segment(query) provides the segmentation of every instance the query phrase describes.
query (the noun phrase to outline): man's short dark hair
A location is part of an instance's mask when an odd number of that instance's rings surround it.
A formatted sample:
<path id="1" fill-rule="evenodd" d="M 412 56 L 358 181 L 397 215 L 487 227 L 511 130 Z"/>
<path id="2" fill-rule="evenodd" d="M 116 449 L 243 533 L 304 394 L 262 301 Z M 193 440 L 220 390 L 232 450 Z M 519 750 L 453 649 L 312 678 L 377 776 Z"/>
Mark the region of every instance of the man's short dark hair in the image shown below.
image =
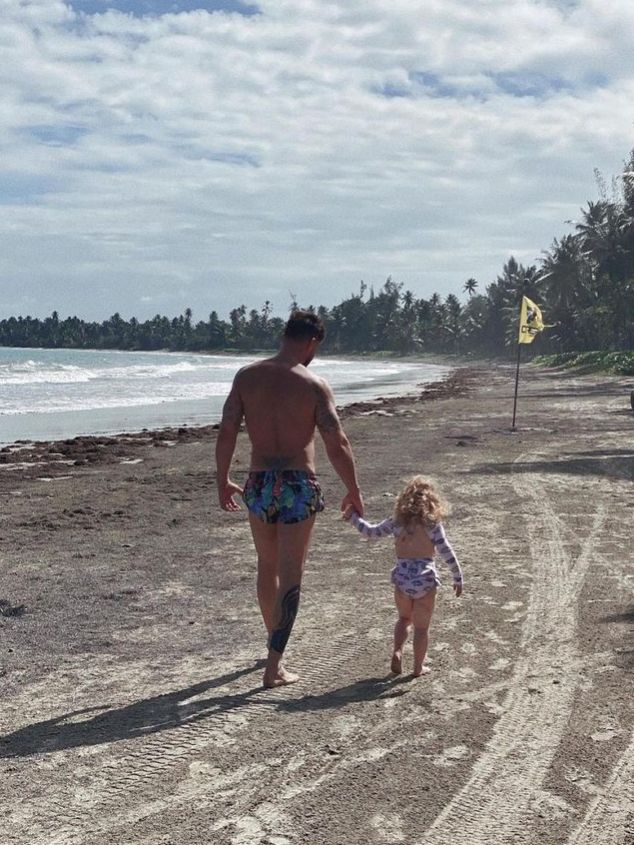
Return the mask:
<path id="1" fill-rule="evenodd" d="M 305 341 L 306 340 L 316 339 L 320 342 L 324 339 L 325 333 L 325 328 L 322 320 L 312 311 L 298 309 L 292 312 L 284 330 L 284 337 L 289 339 Z"/>

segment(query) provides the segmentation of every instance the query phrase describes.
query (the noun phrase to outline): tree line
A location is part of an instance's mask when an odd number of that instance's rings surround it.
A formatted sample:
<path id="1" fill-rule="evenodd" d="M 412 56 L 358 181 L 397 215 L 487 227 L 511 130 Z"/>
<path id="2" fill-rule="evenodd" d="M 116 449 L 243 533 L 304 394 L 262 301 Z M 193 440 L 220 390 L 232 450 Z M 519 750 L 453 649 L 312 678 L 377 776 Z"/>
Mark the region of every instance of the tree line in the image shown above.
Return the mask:
<path id="1" fill-rule="evenodd" d="M 518 304 L 523 293 L 541 305 L 546 323 L 554 325 L 533 344 L 543 353 L 566 353 L 593 350 L 632 350 L 634 346 L 634 149 L 619 174 L 608 186 L 597 171 L 600 199 L 586 203 L 572 232 L 556 239 L 533 265 L 524 266 L 511 256 L 498 276 L 480 292 L 478 281 L 470 277 L 461 288 L 468 298 L 463 302 L 454 294 L 421 298 L 390 277 L 378 291 L 361 281 L 358 291 L 331 308 L 309 305 L 325 320 L 328 330 L 323 350 L 335 353 L 392 352 L 402 354 L 417 352 L 500 356 L 517 343 Z M 12 317 L 0 321 L 0 346 L 142 350 L 207 351 L 233 350 L 250 351 L 275 348 L 285 321 L 273 315 L 271 303 L 267 300 L 261 308 L 248 310 L 244 304 L 232 309 L 226 321 L 213 310 L 206 319 L 194 323 L 191 308 L 173 319 L 159 315 L 145 321 L 124 320 L 118 312 L 103 322 L 88 322 L 72 316 L 61 320 L 56 310 L 48 318 Z"/>

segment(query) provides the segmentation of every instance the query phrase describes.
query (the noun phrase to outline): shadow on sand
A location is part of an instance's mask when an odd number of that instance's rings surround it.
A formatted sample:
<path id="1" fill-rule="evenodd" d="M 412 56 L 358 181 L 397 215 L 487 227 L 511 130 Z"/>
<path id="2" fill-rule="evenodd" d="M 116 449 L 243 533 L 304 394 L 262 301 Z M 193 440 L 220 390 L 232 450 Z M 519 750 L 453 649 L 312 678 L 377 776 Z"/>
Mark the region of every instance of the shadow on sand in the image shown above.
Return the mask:
<path id="1" fill-rule="evenodd" d="M 504 474 L 544 473 L 580 475 L 592 475 L 624 478 L 628 480 L 634 480 L 634 452 L 630 449 L 615 449 L 611 450 L 603 450 L 562 453 L 562 457 L 558 460 L 543 460 L 527 461 L 519 463 L 509 462 L 502 462 L 478 465 L 469 469 L 469 474 L 487 474 L 491 475 Z"/>
<path id="2" fill-rule="evenodd" d="M 625 623 L 632 626 L 632 630 L 628 632 L 630 641 L 623 646 L 616 649 L 617 658 L 616 663 L 621 668 L 630 671 L 634 671 L 634 605 L 621 612 L 604 616 L 599 621 L 604 624 L 617 623 Z"/>
<path id="3" fill-rule="evenodd" d="M 354 702 L 369 701 L 404 694 L 409 689 L 404 685 L 410 680 L 410 676 L 370 678 L 318 695 L 308 695 L 292 699 L 281 699 L 279 689 L 273 695 L 259 684 L 240 694 L 199 697 L 205 693 L 262 669 L 265 661 L 258 661 L 253 666 L 181 689 L 138 701 L 124 707 L 108 709 L 107 705 L 92 707 L 67 713 L 57 717 L 28 725 L 12 733 L 0 737 L 0 758 L 24 757 L 81 747 L 110 743 L 122 740 L 146 736 L 245 708 L 254 703 L 270 705 L 272 712 L 285 713 L 335 709 Z"/>

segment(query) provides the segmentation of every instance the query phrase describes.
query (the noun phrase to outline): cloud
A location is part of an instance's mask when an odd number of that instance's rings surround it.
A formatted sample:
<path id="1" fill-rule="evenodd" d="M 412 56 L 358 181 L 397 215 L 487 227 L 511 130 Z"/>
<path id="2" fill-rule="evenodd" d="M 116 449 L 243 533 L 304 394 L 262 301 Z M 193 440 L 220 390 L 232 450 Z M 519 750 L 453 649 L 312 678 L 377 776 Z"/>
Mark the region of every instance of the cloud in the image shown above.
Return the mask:
<path id="1" fill-rule="evenodd" d="M 98 318 L 114 311 L 141 317 L 160 305 L 170 313 L 192 306 L 196 317 L 243 302 L 256 307 L 267 298 L 283 313 L 291 290 L 303 301 L 334 303 L 357 287 L 359 279 L 380 284 L 390 273 L 420 296 L 460 291 L 465 278 L 475 276 L 483 285 L 493 279 L 512 249 L 525 263 L 534 260 L 586 200 L 594 197 L 593 167 L 614 173 L 633 145 L 629 103 L 634 99 L 634 7 L 620 0 L 606 8 L 594 0 L 575 3 L 499 0 L 474 5 L 459 0 L 351 0 L 325 4 L 318 0 L 204 3 L 73 2 L 1 0 L 0 139 L 0 258 L 4 313 L 62 310 Z"/>

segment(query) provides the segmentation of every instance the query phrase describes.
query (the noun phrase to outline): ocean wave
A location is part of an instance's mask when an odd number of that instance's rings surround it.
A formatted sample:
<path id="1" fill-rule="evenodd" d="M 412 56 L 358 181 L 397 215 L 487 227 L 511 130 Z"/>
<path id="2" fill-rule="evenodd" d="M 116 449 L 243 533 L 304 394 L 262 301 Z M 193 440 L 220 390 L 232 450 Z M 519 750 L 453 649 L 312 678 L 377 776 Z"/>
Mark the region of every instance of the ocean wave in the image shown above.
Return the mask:
<path id="1" fill-rule="evenodd" d="M 163 404 L 173 404 L 194 401 L 210 400 L 216 398 L 223 399 L 229 392 L 229 382 L 202 382 L 185 385 L 165 385 L 163 390 L 155 390 L 141 395 L 137 393 L 127 396 L 120 391 L 116 394 L 65 395 L 44 397 L 39 401 L 25 401 L 19 404 L 0 401 L 0 415 L 15 416 L 15 415 L 61 413 L 66 412 L 93 411 L 97 412 L 108 409 L 140 407 L 151 407 Z"/>
<path id="2" fill-rule="evenodd" d="M 145 364 L 105 367 L 84 367 L 68 364 L 53 365 L 35 360 L 30 360 L 20 363 L 0 364 L 0 385 L 73 384 L 100 381 L 125 383 L 126 381 L 155 380 L 167 379 L 191 373 L 207 372 L 211 375 L 218 370 L 225 371 L 229 366 L 215 366 L 204 363 L 196 364 L 186 361 L 169 364 Z"/>
<path id="3" fill-rule="evenodd" d="M 84 383 L 90 380 L 89 373 L 85 368 L 72 365 L 61 365 L 51 366 L 35 360 L 29 360 L 24 362 L 5 364 L 0 365 L 0 385 L 22 385 L 43 384 Z"/>
<path id="4" fill-rule="evenodd" d="M 71 421 L 75 412 L 94 421 L 84 424 L 99 429 L 101 418 L 126 420 L 126 412 L 142 425 L 151 425 L 155 419 L 166 415 L 176 420 L 194 409 L 194 414 L 217 419 L 234 374 L 240 368 L 262 358 L 262 356 L 220 355 L 191 355 L 179 353 L 32 349 L 28 350 L 0 349 L 0 413 L 7 421 L 5 427 L 45 430 L 46 424 L 37 422 L 56 414 L 53 429 L 65 413 Z M 450 368 L 413 362 L 334 358 L 317 358 L 310 370 L 328 379 L 340 404 L 358 399 L 413 390 L 419 382 L 435 380 Z M 73 422 L 64 424 L 72 431 Z M 8 420 L 9 416 L 16 420 L 12 425 Z"/>

